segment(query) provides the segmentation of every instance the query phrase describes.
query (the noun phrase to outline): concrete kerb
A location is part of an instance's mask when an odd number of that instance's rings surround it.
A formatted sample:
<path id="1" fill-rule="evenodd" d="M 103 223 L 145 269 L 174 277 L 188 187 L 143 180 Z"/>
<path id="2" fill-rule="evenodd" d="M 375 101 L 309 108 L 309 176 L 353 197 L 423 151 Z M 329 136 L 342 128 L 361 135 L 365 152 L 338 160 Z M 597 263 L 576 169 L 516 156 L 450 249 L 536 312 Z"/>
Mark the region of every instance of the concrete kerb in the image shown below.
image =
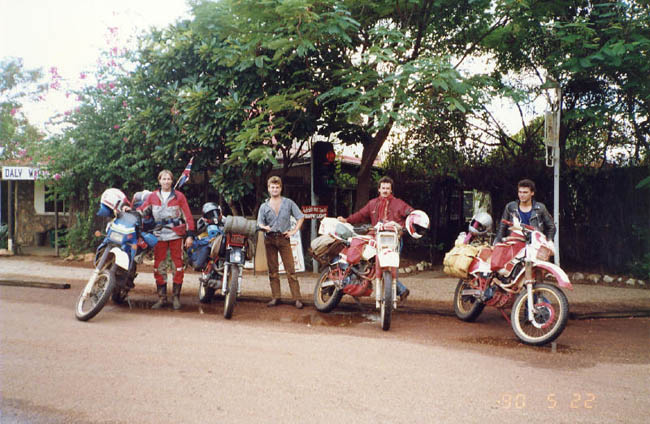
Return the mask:
<path id="1" fill-rule="evenodd" d="M 628 286 L 618 287 L 611 287 L 601 284 L 574 284 L 574 290 L 563 290 L 568 298 L 571 312 L 570 319 L 637 317 L 650 316 L 650 290 Z M 418 314 L 435 314 L 445 316 L 454 316 L 453 305 L 454 290 L 459 279 L 448 277 L 438 269 L 400 274 L 400 280 L 409 288 L 411 293 L 407 302 L 398 306 L 398 312 Z M 53 275 L 62 276 L 73 281 L 85 281 L 90 275 L 91 269 L 49 263 L 37 268 L 21 262 L 31 260 L 25 256 L 14 257 L 7 260 L 0 268 L 0 279 L 35 281 L 41 280 L 48 281 Z M 241 301 L 266 302 L 270 299 L 270 290 L 266 273 L 244 270 Z M 307 272 L 298 274 L 301 287 L 302 300 L 305 304 L 313 306 L 313 293 L 318 274 Z M 185 274 L 184 296 L 197 296 L 199 273 L 190 271 Z M 136 280 L 136 287 L 144 288 L 151 287 L 151 293 L 154 294 L 153 274 L 141 271 Z M 359 306 L 349 296 L 345 296 L 339 308 L 352 311 L 359 310 Z M 374 296 L 359 299 L 365 313 L 375 311 Z M 285 276 L 281 274 L 281 283 L 284 303 L 289 303 L 289 291 Z"/>

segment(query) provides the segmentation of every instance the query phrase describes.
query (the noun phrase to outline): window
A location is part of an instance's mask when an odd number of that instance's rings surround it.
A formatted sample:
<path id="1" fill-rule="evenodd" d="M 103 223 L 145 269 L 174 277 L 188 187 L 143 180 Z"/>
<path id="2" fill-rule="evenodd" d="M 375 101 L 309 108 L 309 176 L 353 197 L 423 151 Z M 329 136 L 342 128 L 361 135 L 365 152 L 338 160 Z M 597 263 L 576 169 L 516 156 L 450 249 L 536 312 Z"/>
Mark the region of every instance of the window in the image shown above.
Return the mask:
<path id="1" fill-rule="evenodd" d="M 34 206 L 37 214 L 55 214 L 55 208 L 54 199 L 50 197 L 51 193 L 51 189 L 49 185 L 41 181 L 34 181 Z M 67 214 L 68 210 L 68 206 L 64 199 L 58 199 L 57 204 L 58 212 L 60 213 Z"/>

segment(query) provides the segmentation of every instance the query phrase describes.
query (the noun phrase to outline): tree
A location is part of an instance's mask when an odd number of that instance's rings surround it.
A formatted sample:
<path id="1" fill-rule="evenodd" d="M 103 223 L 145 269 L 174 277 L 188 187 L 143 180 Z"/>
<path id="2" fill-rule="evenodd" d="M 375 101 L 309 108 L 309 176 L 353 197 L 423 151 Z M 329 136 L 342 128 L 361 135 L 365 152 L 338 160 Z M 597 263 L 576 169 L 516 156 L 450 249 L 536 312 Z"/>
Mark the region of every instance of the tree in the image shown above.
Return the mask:
<path id="1" fill-rule="evenodd" d="M 0 61 L 0 145 L 4 158 L 30 157 L 33 153 L 34 146 L 43 136 L 28 120 L 22 112 L 23 101 L 35 100 L 46 87 L 40 81 L 42 77 L 42 70 L 30 70 L 24 69 L 22 60 L 15 58 L 5 58 Z"/>
<path id="2" fill-rule="evenodd" d="M 353 35 L 347 49 L 345 70 L 336 74 L 336 83 L 319 98 L 333 109 L 327 119 L 329 131 L 337 134 L 338 138 L 349 144 L 361 144 L 363 148 L 357 193 L 356 208 L 361 207 L 368 199 L 372 166 L 379 152 L 395 126 L 403 127 L 417 119 L 426 110 L 421 107 L 427 104 L 427 98 L 432 98 L 450 110 L 466 111 L 477 98 L 471 80 L 464 78 L 457 69 L 466 57 L 473 53 L 479 40 L 501 23 L 497 20 L 491 28 L 490 1 L 422 1 L 357 1 L 343 2 L 349 9 L 353 18 L 359 22 L 359 31 Z"/>
<path id="3" fill-rule="evenodd" d="M 584 163 L 605 162 L 614 151 L 625 149 L 631 163 L 647 163 L 650 132 L 649 109 L 650 93 L 649 75 L 650 69 L 650 16 L 647 3 L 637 1 L 575 0 L 570 2 L 540 1 L 517 2 L 502 0 L 497 2 L 496 12 L 508 15 L 508 23 L 484 39 L 483 47 L 494 56 L 496 65 L 495 78 L 507 86 L 504 76 L 509 72 L 529 72 L 537 77 L 537 93 L 547 87 L 547 81 L 556 81 L 561 86 L 563 94 L 563 114 L 560 138 L 561 145 L 567 157 Z"/>

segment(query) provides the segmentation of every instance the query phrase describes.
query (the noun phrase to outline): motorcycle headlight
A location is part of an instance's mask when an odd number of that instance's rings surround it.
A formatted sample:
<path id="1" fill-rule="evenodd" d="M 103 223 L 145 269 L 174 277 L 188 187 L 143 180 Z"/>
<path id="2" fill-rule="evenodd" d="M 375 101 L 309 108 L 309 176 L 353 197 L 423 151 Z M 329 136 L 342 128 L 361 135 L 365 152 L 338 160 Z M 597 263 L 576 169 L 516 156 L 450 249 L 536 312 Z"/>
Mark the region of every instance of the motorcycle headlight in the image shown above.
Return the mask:
<path id="1" fill-rule="evenodd" d="M 121 245 L 123 243 L 125 236 L 125 234 L 120 233 L 116 231 L 111 231 L 108 236 L 109 240 L 113 242 Z"/>
<path id="2" fill-rule="evenodd" d="M 235 263 L 241 263 L 242 261 L 242 252 L 239 250 L 232 250 L 230 253 L 230 262 Z"/>

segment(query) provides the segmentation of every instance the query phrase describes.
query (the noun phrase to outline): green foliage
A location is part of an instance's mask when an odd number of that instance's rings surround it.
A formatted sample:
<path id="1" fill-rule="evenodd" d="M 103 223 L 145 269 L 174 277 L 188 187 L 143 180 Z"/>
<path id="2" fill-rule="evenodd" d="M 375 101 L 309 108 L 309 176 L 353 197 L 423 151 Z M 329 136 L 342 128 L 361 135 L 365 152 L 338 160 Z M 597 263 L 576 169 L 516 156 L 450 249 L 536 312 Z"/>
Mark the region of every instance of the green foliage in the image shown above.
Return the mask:
<path id="1" fill-rule="evenodd" d="M 76 254 L 90 251 L 94 251 L 98 244 L 97 238 L 94 235 L 94 224 L 95 216 L 94 212 L 98 207 L 99 202 L 96 198 L 89 206 L 88 210 L 76 213 L 75 225 L 68 230 L 65 236 L 65 240 L 63 244 L 67 247 L 67 254 Z"/>
<path id="2" fill-rule="evenodd" d="M 6 224 L 2 224 L 4 225 L 0 225 L 0 249 L 7 249 L 8 247 L 8 225 Z"/>
<path id="3" fill-rule="evenodd" d="M 31 124 L 23 114 L 21 110 L 24 102 L 28 100 L 34 100 L 46 88 L 38 82 L 42 79 L 41 70 L 24 70 L 22 59 L 5 58 L 0 61 L 0 148 L 4 149 L 3 158 L 31 158 L 34 152 L 35 147 L 42 137 L 38 130 Z"/>
<path id="4" fill-rule="evenodd" d="M 650 228 L 633 225 L 633 229 L 639 236 L 642 245 L 645 246 L 645 253 L 628 262 L 627 267 L 627 272 L 634 277 L 648 281 L 650 281 Z"/>
<path id="5" fill-rule="evenodd" d="M 339 161 L 335 161 L 335 172 L 334 174 L 335 184 L 338 189 L 349 189 L 354 188 L 357 184 L 357 178 L 353 175 L 346 172 L 342 169 L 342 163 Z"/>
<path id="6" fill-rule="evenodd" d="M 562 89 L 563 101 L 561 143 L 568 159 L 582 164 L 615 163 L 620 165 L 647 163 L 650 129 L 647 124 L 650 107 L 650 86 L 648 78 L 650 74 L 650 15 L 643 1 L 603 1 L 575 0 L 564 3 L 544 0 L 528 2 L 501 0 L 496 3 L 496 16 L 503 16 L 504 23 L 483 40 L 482 46 L 495 57 L 496 69 L 493 76 L 503 87 L 514 86 L 507 78 L 509 72 L 531 73 L 537 77 L 536 86 L 527 89 L 533 95 L 541 95 L 550 81 L 556 81 Z M 495 138 L 507 151 L 513 140 L 499 132 Z M 525 103 L 518 103 L 522 109 Z"/>

